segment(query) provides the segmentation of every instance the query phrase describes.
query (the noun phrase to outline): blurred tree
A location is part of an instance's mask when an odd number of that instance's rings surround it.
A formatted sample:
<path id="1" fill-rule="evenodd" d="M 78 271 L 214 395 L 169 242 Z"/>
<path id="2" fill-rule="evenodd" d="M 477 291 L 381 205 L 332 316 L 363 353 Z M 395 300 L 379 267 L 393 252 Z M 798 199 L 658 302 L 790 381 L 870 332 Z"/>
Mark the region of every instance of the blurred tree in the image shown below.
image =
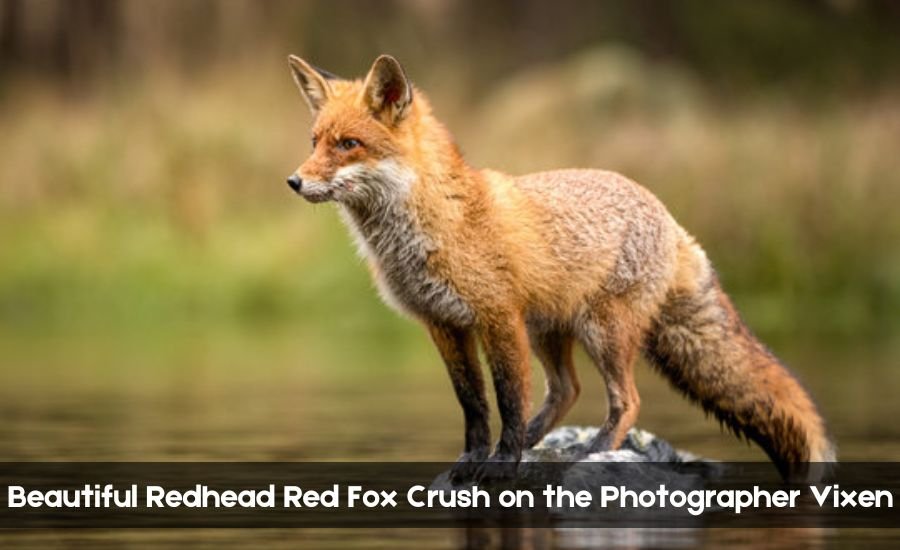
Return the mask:
<path id="1" fill-rule="evenodd" d="M 575 0 L 555 4 L 541 0 L 496 0 L 488 2 L 390 0 L 376 3 L 360 1 L 199 0 L 142 2 L 137 0 L 0 0 L 0 77 L 26 72 L 77 82 L 89 81 L 106 72 L 162 58 L 176 67 L 194 67 L 231 56 L 264 50 L 301 51 L 331 63 L 359 64 L 358 58 L 388 48 L 405 57 L 440 64 L 463 60 L 480 83 L 538 62 L 553 61 L 601 42 L 623 42 L 651 57 L 671 59 L 691 67 L 710 84 L 728 86 L 732 92 L 761 85 L 799 84 L 814 88 L 852 86 L 860 89 L 897 80 L 900 69 L 900 2 L 885 0 L 758 0 L 750 2 Z"/>
<path id="2" fill-rule="evenodd" d="M 91 77 L 98 68 L 107 66 L 114 60 L 122 29 L 119 2 L 102 0 L 84 0 L 29 2 L 22 0 L 5 0 L 2 4 L 2 36 L 0 40 L 0 61 L 5 72 L 26 70 L 44 74 L 56 75 L 66 79 Z"/>

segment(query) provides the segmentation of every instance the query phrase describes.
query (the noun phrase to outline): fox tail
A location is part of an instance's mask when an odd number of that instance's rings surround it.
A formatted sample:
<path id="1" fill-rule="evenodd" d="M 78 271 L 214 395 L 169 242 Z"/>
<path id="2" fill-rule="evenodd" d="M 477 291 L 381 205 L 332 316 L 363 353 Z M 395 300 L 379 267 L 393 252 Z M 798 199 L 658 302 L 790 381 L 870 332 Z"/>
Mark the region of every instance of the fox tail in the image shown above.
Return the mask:
<path id="1" fill-rule="evenodd" d="M 649 333 L 645 347 L 651 361 L 675 387 L 714 416 L 733 433 L 756 443 L 767 453 L 785 479 L 791 481 L 817 481 L 827 472 L 828 464 L 837 460 L 835 449 L 826 434 L 825 424 L 809 394 L 794 376 L 749 330 L 720 286 L 714 271 L 697 245 L 692 243 L 688 248 L 682 280 L 691 283 L 678 285 L 670 291 Z"/>

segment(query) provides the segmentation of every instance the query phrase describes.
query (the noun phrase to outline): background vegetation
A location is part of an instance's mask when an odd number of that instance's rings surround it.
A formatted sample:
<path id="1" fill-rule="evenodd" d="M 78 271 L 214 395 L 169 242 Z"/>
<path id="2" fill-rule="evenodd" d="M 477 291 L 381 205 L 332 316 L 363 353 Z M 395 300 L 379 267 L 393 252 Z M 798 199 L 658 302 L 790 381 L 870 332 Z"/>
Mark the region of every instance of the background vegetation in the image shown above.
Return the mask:
<path id="1" fill-rule="evenodd" d="M 3 0 L 0 8 L 0 324 L 8 333 L 105 327 L 143 331 L 192 324 L 295 324 L 326 338 L 340 327 L 392 343 L 420 337 L 415 328 L 384 311 L 330 206 L 313 207 L 293 197 L 282 181 L 308 154 L 308 115 L 289 78 L 284 56 L 292 51 L 340 75 L 360 76 L 381 51 L 397 55 L 455 134 L 472 164 L 518 172 L 566 166 L 602 167 L 621 171 L 653 190 L 704 244 L 752 326 L 770 337 L 890 336 L 897 330 L 900 304 L 900 63 L 900 4 L 888 1 L 621 2 L 405 1 L 371 2 Z"/>

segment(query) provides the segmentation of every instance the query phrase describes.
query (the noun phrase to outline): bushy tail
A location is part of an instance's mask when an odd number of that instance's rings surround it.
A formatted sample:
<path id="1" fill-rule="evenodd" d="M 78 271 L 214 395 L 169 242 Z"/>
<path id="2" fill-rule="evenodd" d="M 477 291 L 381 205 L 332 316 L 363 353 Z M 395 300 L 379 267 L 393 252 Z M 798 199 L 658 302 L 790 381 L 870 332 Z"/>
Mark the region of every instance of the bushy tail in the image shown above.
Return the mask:
<path id="1" fill-rule="evenodd" d="M 672 384 L 704 408 L 737 435 L 755 442 L 767 453 L 785 479 L 793 481 L 814 481 L 822 476 L 827 465 L 813 465 L 809 463 L 829 463 L 836 460 L 834 448 L 827 437 L 824 422 L 809 394 L 785 366 L 756 339 L 740 318 L 702 254 L 703 265 L 694 264 L 693 275 L 700 275 L 699 285 L 695 277 L 689 285 L 671 291 L 649 334 L 646 349 L 650 359 Z"/>

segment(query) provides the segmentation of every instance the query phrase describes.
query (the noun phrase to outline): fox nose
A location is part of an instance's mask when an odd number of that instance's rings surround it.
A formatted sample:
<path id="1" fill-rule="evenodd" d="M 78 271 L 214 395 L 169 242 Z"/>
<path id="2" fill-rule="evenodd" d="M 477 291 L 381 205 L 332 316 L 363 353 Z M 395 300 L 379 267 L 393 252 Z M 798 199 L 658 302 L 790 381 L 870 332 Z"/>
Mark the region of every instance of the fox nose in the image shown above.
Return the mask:
<path id="1" fill-rule="evenodd" d="M 295 173 L 287 178 L 287 183 L 291 189 L 298 193 L 300 192 L 302 185 L 302 179 Z"/>

